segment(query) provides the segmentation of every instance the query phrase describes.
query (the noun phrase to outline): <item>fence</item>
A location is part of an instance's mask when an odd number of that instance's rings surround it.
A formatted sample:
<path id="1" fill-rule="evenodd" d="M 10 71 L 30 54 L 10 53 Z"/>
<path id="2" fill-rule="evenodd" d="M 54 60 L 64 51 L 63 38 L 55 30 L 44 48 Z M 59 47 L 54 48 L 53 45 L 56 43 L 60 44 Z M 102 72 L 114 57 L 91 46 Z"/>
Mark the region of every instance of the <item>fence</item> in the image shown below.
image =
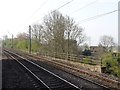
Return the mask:
<path id="1" fill-rule="evenodd" d="M 64 53 L 60 53 L 52 52 L 54 53 L 48 52 L 37 52 L 39 53 L 35 53 L 39 55 L 48 56 L 61 59 L 68 60 L 72 61 L 77 62 L 88 64 L 93 65 L 101 65 L 101 59 L 99 58 L 94 57 L 90 56 L 79 55 L 71 54 Z"/>

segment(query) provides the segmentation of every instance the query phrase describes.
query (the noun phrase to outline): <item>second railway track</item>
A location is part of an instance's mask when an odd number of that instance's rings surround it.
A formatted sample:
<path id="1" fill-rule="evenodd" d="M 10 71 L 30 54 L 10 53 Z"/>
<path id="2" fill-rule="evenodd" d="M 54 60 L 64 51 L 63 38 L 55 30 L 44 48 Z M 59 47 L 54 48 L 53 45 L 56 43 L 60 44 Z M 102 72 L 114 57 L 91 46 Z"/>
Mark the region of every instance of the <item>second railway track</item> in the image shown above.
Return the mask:
<path id="1" fill-rule="evenodd" d="M 34 78 L 38 80 L 38 81 L 41 86 L 42 87 L 46 90 L 46 89 L 51 90 L 65 90 L 63 89 L 69 90 L 67 89 L 76 90 L 83 90 L 81 89 L 75 85 L 62 78 L 46 69 L 28 60 L 16 54 L 6 51 L 11 57 L 15 60 L 24 68 L 31 74 L 33 74 L 31 75 L 35 77 Z"/>

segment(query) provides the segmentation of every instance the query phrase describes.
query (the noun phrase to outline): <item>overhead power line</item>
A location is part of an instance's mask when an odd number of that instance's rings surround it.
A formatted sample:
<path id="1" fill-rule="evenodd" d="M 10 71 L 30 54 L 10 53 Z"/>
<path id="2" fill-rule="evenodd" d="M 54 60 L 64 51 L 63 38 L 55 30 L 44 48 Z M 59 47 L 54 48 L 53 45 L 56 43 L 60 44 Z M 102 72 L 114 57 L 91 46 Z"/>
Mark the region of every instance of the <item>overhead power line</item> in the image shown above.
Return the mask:
<path id="1" fill-rule="evenodd" d="M 75 0 L 70 0 L 72 1 L 69 1 L 56 9 L 50 13 L 56 12 L 55 11 L 60 9 L 64 7 L 74 1 Z M 39 21 L 42 20 L 42 18 L 36 21 L 37 22 Z"/>
<path id="2" fill-rule="evenodd" d="M 34 13 L 33 13 L 31 17 L 33 17 L 44 5 L 49 1 L 47 0 L 44 2 L 43 3 Z"/>
<path id="3" fill-rule="evenodd" d="M 73 1 L 75 0 L 72 0 L 64 4 L 55 10 L 58 10 L 63 7 L 67 5 Z"/>
<path id="4" fill-rule="evenodd" d="M 96 1 L 91 2 L 84 6 L 76 10 L 69 14 L 73 14 L 85 8 L 86 8 L 91 5 L 97 2 L 99 0 L 94 0 Z"/>
<path id="5" fill-rule="evenodd" d="M 84 19 L 80 21 L 79 22 L 79 23 L 83 23 L 89 21 L 102 17 L 106 15 L 111 14 L 118 11 L 119 10 L 120 10 L 119 8 L 118 10 L 114 10 L 109 12 L 97 15 L 86 19 Z"/>

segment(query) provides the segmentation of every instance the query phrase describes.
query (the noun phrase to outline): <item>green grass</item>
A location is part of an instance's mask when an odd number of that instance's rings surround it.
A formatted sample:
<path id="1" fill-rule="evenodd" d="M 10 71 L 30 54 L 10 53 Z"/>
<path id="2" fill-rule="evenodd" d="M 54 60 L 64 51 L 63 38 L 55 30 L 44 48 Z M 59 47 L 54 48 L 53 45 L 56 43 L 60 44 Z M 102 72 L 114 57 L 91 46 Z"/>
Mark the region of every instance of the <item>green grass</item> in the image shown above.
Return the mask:
<path id="1" fill-rule="evenodd" d="M 95 65 L 97 64 L 94 62 L 89 58 L 83 58 L 82 63 L 86 64 Z"/>

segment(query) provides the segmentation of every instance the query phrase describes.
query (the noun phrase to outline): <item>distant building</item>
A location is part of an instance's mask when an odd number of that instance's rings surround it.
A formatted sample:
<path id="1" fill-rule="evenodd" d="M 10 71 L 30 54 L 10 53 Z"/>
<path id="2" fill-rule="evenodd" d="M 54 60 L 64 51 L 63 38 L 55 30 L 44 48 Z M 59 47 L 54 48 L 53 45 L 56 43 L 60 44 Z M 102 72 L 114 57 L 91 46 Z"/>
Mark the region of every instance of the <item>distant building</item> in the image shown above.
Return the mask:
<path id="1" fill-rule="evenodd" d="M 94 53 L 98 52 L 102 49 L 104 48 L 97 46 L 90 46 L 90 49 L 92 53 Z"/>
<path id="2" fill-rule="evenodd" d="M 90 49 L 92 53 L 96 53 L 101 51 L 101 52 L 105 51 L 105 47 L 99 46 L 90 46 Z M 118 46 L 114 46 L 113 45 L 111 53 L 112 52 L 118 52 Z"/>
<path id="3" fill-rule="evenodd" d="M 90 46 L 90 50 L 92 54 L 92 56 L 95 56 L 100 57 L 102 54 L 103 52 L 104 54 L 105 48 L 101 46 Z"/>

